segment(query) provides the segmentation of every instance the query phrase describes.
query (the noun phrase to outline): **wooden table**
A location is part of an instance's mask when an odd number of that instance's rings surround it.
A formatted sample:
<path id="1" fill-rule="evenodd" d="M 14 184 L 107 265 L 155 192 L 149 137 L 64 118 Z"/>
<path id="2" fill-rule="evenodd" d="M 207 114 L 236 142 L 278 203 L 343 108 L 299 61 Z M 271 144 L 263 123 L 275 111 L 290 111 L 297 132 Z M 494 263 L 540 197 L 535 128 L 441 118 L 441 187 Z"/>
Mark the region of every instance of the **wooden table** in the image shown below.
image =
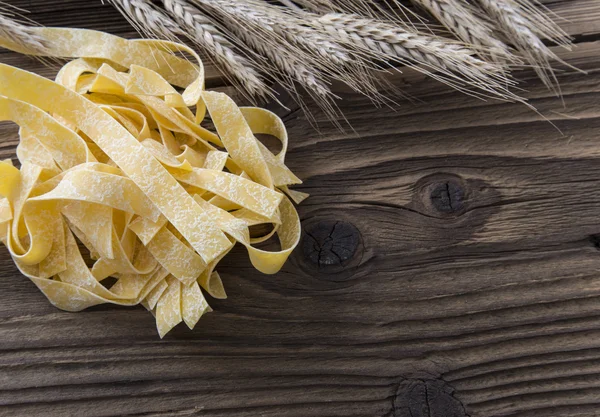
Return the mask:
<path id="1" fill-rule="evenodd" d="M 397 76 L 398 84 L 422 102 L 378 110 L 361 97 L 343 92 L 342 110 L 357 132 L 342 133 L 324 122 L 319 135 L 309 125 L 299 109 L 279 110 L 288 126 L 291 140 L 288 164 L 305 182 L 300 189 L 312 195 L 299 209 L 306 234 L 284 270 L 272 277 L 255 272 L 242 249 L 236 250 L 218 266 L 230 298 L 209 301 L 216 311 L 203 318 L 194 332 L 181 326 L 159 341 L 152 316 L 142 308 L 102 306 L 79 313 L 66 313 L 53 308 L 33 284 L 18 273 L 3 247 L 0 254 L 0 416 L 178 416 L 391 417 L 600 416 L 600 40 L 600 0 L 548 0 L 544 3 L 567 19 L 564 25 L 580 46 L 560 57 L 590 73 L 586 76 L 568 69 L 559 76 L 565 103 L 551 95 L 529 71 L 517 74 L 531 102 L 554 126 L 522 105 L 475 100 L 418 77 Z M 136 35 L 111 7 L 101 5 L 99 0 L 11 0 L 34 12 L 29 16 L 42 24 L 95 28 L 127 36 Z M 0 51 L 0 61 L 51 76 L 57 71 L 16 54 Z M 16 126 L 0 125 L 0 158 L 15 157 Z M 222 77 L 209 67 L 208 86 L 234 93 Z"/>

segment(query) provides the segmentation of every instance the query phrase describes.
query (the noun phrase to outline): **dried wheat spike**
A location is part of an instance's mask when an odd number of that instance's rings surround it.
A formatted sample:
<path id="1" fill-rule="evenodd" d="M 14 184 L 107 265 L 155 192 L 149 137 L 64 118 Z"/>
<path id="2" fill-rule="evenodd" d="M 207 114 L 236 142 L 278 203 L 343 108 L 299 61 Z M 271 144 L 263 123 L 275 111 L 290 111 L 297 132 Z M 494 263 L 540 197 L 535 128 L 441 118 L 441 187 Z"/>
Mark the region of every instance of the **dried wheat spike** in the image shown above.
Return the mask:
<path id="1" fill-rule="evenodd" d="M 507 86 L 514 85 L 514 81 L 506 78 L 501 66 L 475 58 L 475 52 L 464 45 L 441 38 L 415 32 L 390 24 L 354 15 L 338 14 L 333 13 L 318 18 L 312 24 L 318 26 L 344 45 L 353 46 L 363 54 L 369 54 L 376 58 L 392 61 L 412 67 L 457 89 L 478 96 L 492 96 L 504 99 L 522 101 L 522 99 L 507 90 Z"/>
<path id="2" fill-rule="evenodd" d="M 294 80 L 321 99 L 327 99 L 332 95 L 329 89 L 323 82 L 319 73 L 310 69 L 303 63 L 309 60 L 298 59 L 291 53 L 274 48 L 272 44 L 265 42 L 249 33 L 241 27 L 236 27 L 232 25 L 229 29 L 257 52 L 271 61 L 279 71 L 283 73 L 284 77 L 289 77 Z"/>
<path id="3" fill-rule="evenodd" d="M 303 86 L 317 99 L 317 103 L 330 114 L 336 113 L 335 106 L 331 100 L 333 96 L 325 82 L 331 80 L 341 81 L 357 91 L 367 96 L 376 103 L 382 103 L 390 100 L 379 92 L 376 85 L 378 81 L 372 69 L 377 67 L 367 60 L 357 58 L 347 49 L 330 38 L 327 34 L 317 30 L 307 24 L 312 15 L 303 10 L 284 8 L 271 5 L 263 1 L 251 0 L 238 1 L 228 0 L 194 0 L 210 13 L 219 16 L 219 21 L 243 44 L 247 45 L 260 55 L 262 59 L 267 58 L 265 64 L 275 66 L 274 71 L 266 71 L 293 90 L 292 79 Z"/>
<path id="4" fill-rule="evenodd" d="M 21 47 L 24 52 L 28 52 L 37 55 L 43 54 L 45 49 L 44 40 L 27 26 L 23 25 L 6 15 L 0 14 L 0 38 L 3 38 Z"/>
<path id="5" fill-rule="evenodd" d="M 525 0 L 478 0 L 481 7 L 487 12 L 507 38 L 535 70 L 537 74 L 547 87 L 558 93 L 558 83 L 550 61 L 564 62 L 541 41 L 542 37 L 551 40 L 558 44 L 568 48 L 571 44 L 568 35 L 547 16 L 532 3 Z"/>
<path id="6" fill-rule="evenodd" d="M 487 22 L 477 15 L 476 11 L 467 3 L 462 0 L 412 0 L 412 2 L 426 10 L 449 30 L 453 34 L 460 40 L 474 49 L 495 61 L 515 61 L 515 58 L 509 49 L 507 45 L 496 37 L 493 32 L 493 27 Z"/>
<path id="7" fill-rule="evenodd" d="M 308 55 L 299 50 L 293 48 L 280 33 L 272 30 L 269 25 L 265 25 L 265 19 L 260 16 L 261 11 L 246 7 L 240 2 L 231 0 L 194 0 L 195 4 L 211 13 L 217 15 L 229 32 L 262 56 L 267 58 L 274 67 L 273 70 L 283 76 L 294 80 L 321 99 L 326 100 L 331 96 L 330 89 L 322 82 L 320 73 L 307 67 L 305 63 L 311 61 Z"/>
<path id="8" fill-rule="evenodd" d="M 135 29 L 139 32 L 148 36 L 152 36 L 170 40 L 176 40 L 178 36 L 185 35 L 177 23 L 164 13 L 158 9 L 148 0 L 107 0 L 117 8 Z"/>
<path id="9" fill-rule="evenodd" d="M 299 46 L 310 52 L 316 52 L 321 61 L 329 62 L 339 66 L 352 61 L 347 51 L 323 34 L 305 25 L 301 14 L 293 13 L 286 13 L 285 9 L 270 6 L 263 1 L 247 0 L 243 1 L 231 0 L 212 0 L 228 12 L 241 18 L 243 16 L 268 30 L 279 35 L 293 45 Z"/>
<path id="10" fill-rule="evenodd" d="M 251 97 L 264 97 L 272 95 L 270 91 L 258 74 L 251 62 L 245 57 L 235 52 L 234 47 L 227 38 L 221 34 L 210 19 L 200 10 L 184 0 L 162 0 L 165 10 L 172 15 L 180 26 L 186 30 L 186 34 L 200 47 L 205 50 L 221 69 L 227 74 L 234 76 L 237 80 L 235 84 L 242 87 Z"/>
<path id="11" fill-rule="evenodd" d="M 306 24 L 314 16 L 306 11 L 285 9 L 272 6 L 261 0 L 246 0 L 242 1 L 228 0 L 212 0 L 230 13 L 240 19 L 250 19 L 256 27 L 261 27 L 261 31 L 256 31 L 257 35 L 280 50 L 287 49 L 288 55 L 296 56 L 295 47 L 301 48 L 302 58 L 301 62 L 309 61 L 314 68 L 329 78 L 344 82 L 354 90 L 369 96 L 375 101 L 379 101 L 382 97 L 375 86 L 375 80 L 372 71 L 376 66 L 363 59 L 358 59 L 346 48 L 338 43 L 327 34 Z M 279 43 L 273 35 L 278 35 L 286 44 Z"/>

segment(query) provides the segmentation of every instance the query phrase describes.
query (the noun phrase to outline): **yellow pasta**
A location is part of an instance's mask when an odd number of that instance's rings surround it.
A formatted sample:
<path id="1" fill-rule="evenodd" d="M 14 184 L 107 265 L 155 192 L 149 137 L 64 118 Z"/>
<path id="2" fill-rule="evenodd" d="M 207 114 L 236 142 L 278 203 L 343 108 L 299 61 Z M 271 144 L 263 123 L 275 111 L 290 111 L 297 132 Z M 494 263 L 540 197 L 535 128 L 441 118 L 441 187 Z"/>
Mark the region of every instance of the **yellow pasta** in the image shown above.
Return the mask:
<path id="1" fill-rule="evenodd" d="M 252 264 L 262 273 L 277 273 L 299 241 L 301 223 L 290 199 L 298 203 L 307 196 L 287 188 L 301 182 L 284 164 L 288 138 L 282 121 L 270 111 L 252 107 L 239 108 L 226 94 L 204 91 L 204 70 L 199 56 L 182 44 L 149 40 L 127 40 L 101 32 L 74 29 L 36 28 L 37 34 L 47 40 L 49 55 L 72 58 L 52 81 L 8 65 L 0 64 L 0 119 L 18 123 L 21 139 L 16 152 L 22 167 L 18 170 L 9 160 L 0 162 L 0 237 L 21 272 L 34 282 L 54 306 L 67 311 L 78 311 L 97 304 L 143 305 L 154 313 L 160 338 L 182 321 L 192 329 L 205 311 L 211 311 L 201 290 L 219 299 L 226 296 L 216 265 L 238 241 L 246 247 Z M 270 253 L 253 246 L 266 238 L 251 238 L 249 228 L 258 224 L 272 224 L 282 250 Z M 276 156 L 255 138 L 258 133 L 272 134 L 282 142 L 282 151 Z M 76 239 L 86 246 L 94 266 L 88 268 Z M 19 51 L 19 46 L 0 37 L 0 46 Z M 217 132 L 200 125 L 208 113 Z M 182 58 L 181 52 L 190 55 L 196 62 Z M 107 277 L 115 278 L 113 285 L 105 285 Z"/>

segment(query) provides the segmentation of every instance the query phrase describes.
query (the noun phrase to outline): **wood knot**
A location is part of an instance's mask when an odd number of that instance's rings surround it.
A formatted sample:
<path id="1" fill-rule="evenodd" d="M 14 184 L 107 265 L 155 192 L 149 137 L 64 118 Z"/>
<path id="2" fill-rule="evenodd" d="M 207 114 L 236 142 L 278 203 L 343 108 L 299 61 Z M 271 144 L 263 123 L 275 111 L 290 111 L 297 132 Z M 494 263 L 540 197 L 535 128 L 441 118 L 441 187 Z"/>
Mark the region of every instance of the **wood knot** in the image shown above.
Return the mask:
<path id="1" fill-rule="evenodd" d="M 590 242 L 595 248 L 600 250 L 600 234 L 594 234 L 589 236 L 589 240 Z"/>
<path id="2" fill-rule="evenodd" d="M 341 221 L 324 220 L 310 225 L 305 229 L 305 234 L 302 245 L 305 258 L 310 262 L 320 268 L 337 267 L 344 267 L 352 259 L 356 252 L 360 241 L 360 235 L 356 227 L 347 222 Z"/>
<path id="3" fill-rule="evenodd" d="M 366 271 L 363 264 L 366 251 L 362 235 L 357 227 L 350 220 L 334 219 L 317 215 L 302 221 L 302 239 L 299 246 L 291 260 L 309 276 L 323 282 L 344 282 L 356 278 Z"/>
<path id="4" fill-rule="evenodd" d="M 465 194 L 462 186 L 457 180 L 451 179 L 437 184 L 432 187 L 430 195 L 431 204 L 438 212 L 450 214 L 462 212 L 464 209 L 464 199 Z"/>
<path id="5" fill-rule="evenodd" d="M 393 403 L 393 417 L 469 417 L 463 405 L 454 395 L 454 389 L 444 381 L 439 379 L 430 380 L 412 379 L 405 379 L 399 385 Z"/>
<path id="6" fill-rule="evenodd" d="M 434 173 L 419 179 L 415 184 L 414 188 L 415 192 L 411 208 L 425 214 L 430 217 L 438 218 L 447 220 L 460 217 L 469 211 L 469 206 L 474 198 L 479 198 L 486 199 L 485 195 L 490 193 L 484 191 L 486 185 L 481 181 L 473 178 L 466 180 L 460 176 L 452 173 Z"/>

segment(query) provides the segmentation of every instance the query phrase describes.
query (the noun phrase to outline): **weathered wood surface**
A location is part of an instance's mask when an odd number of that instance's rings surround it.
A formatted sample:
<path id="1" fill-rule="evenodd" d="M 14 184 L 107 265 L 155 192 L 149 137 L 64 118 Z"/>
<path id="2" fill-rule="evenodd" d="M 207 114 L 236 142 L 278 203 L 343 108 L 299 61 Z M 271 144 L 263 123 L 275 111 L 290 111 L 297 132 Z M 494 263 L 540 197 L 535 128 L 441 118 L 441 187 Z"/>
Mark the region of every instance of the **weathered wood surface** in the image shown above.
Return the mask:
<path id="1" fill-rule="evenodd" d="M 343 111 L 357 133 L 341 133 L 323 123 L 321 135 L 314 133 L 299 110 L 281 111 L 292 137 L 288 164 L 306 183 L 300 188 L 312 195 L 299 209 L 307 235 L 282 272 L 272 277 L 256 273 L 240 248 L 218 266 L 230 296 L 226 301 L 210 300 L 215 312 L 203 318 L 194 332 L 180 326 L 161 341 L 157 337 L 153 318 L 142 308 L 97 307 L 75 315 L 53 309 L 34 285 L 20 275 L 3 249 L 0 257 L 0 416 L 283 416 L 287 417 L 454 416 L 600 416 L 600 41 L 600 3 L 596 0 L 544 1 L 566 19 L 565 28 L 581 42 L 578 49 L 560 56 L 590 73 L 586 76 L 568 69 L 560 76 L 565 106 L 528 73 L 520 73 L 531 101 L 556 127 L 521 105 L 477 101 L 416 77 L 398 76 L 397 81 L 423 102 L 380 111 L 360 97 L 344 93 Z M 30 16 L 43 24 L 97 28 L 130 36 L 134 34 L 110 7 L 91 0 L 10 1 L 35 12 Z M 16 127 L 0 124 L 0 158 L 14 157 Z M 51 75 L 56 70 L 43 68 L 38 62 L 2 51 L 0 61 Z M 226 88 L 222 78 L 211 69 L 209 84 Z"/>

